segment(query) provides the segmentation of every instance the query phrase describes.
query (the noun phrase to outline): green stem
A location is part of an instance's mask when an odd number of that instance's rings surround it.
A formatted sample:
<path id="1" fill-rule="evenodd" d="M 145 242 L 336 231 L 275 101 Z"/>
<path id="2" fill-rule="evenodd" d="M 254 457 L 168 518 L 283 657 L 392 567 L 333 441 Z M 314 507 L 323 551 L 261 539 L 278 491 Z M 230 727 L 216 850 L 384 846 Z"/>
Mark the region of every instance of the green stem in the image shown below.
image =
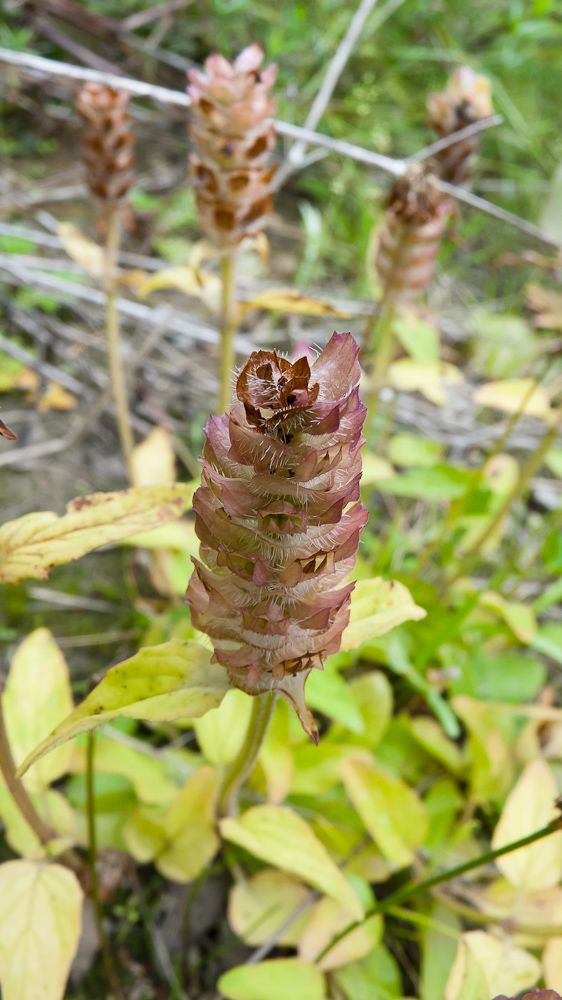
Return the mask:
<path id="1" fill-rule="evenodd" d="M 236 281 L 236 250 L 232 250 L 221 259 L 222 283 L 222 296 L 220 326 L 221 344 L 220 369 L 220 389 L 218 407 L 219 414 L 225 413 L 231 403 L 232 389 L 232 376 L 235 365 L 234 338 L 237 325 L 236 320 L 236 303 L 235 299 Z"/>
<path id="2" fill-rule="evenodd" d="M 376 325 L 378 336 L 378 344 L 375 356 L 373 369 L 370 380 L 370 386 L 367 401 L 367 414 L 365 422 L 364 435 L 368 441 L 379 400 L 379 394 L 385 383 L 388 368 L 393 356 L 394 348 L 393 326 L 395 314 L 395 308 L 391 305 L 382 306 Z"/>
<path id="3" fill-rule="evenodd" d="M 385 899 L 375 904 L 365 915 L 365 919 L 375 914 L 388 912 L 390 910 L 415 896 L 425 892 L 442 883 L 449 881 L 485 864 L 489 864 L 504 855 L 524 847 L 562 830 L 562 817 L 558 817 L 542 828 L 527 836 L 498 848 L 490 850 L 454 868 L 435 875 L 421 882 L 407 884 L 393 893 Z M 334 938 L 330 942 L 316 958 L 316 962 L 320 961 L 329 950 L 364 921 L 358 921 L 349 925 Z"/>
<path id="4" fill-rule="evenodd" d="M 90 731 L 87 736 L 86 769 L 86 801 L 89 849 L 91 895 L 94 906 L 96 923 L 105 974 L 111 994 L 116 998 L 121 996 L 119 982 L 114 969 L 108 942 L 103 925 L 103 910 L 99 893 L 99 882 L 97 868 L 97 851 L 95 813 L 94 778 L 95 732 Z"/>
<path id="5" fill-rule="evenodd" d="M 122 449 L 126 464 L 129 481 L 133 483 L 132 456 L 134 441 L 129 411 L 126 382 L 121 353 L 119 318 L 117 306 L 117 289 L 115 277 L 115 271 L 120 238 L 120 218 L 119 207 L 111 205 L 108 210 L 104 268 L 104 285 L 106 296 L 106 333 L 108 348 L 108 361 L 117 422 Z"/>
<path id="6" fill-rule="evenodd" d="M 226 769 L 219 794 L 219 803 L 218 807 L 220 815 L 234 815 L 236 811 L 237 792 L 243 783 L 251 774 L 254 768 L 274 710 L 276 698 L 275 692 L 254 696 L 251 714 L 244 742 L 238 754 Z"/>
<path id="7" fill-rule="evenodd" d="M 512 508 L 513 504 L 525 494 L 533 477 L 542 464 L 545 455 L 557 438 L 562 422 L 562 409 L 560 407 L 556 421 L 544 437 L 536 451 L 532 454 L 513 488 L 507 497 L 485 529 L 465 554 L 464 558 L 468 560 L 478 557 L 485 543 Z M 463 565 L 447 584 L 448 589 L 465 573 L 465 569 Z"/>

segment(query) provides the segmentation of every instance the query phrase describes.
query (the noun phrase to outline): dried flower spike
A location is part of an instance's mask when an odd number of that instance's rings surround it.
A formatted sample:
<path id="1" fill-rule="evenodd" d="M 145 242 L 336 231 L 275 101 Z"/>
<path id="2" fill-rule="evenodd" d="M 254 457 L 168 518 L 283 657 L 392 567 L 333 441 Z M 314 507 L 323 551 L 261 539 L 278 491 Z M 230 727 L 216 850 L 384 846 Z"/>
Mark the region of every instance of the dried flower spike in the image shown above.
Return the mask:
<path id="1" fill-rule="evenodd" d="M 490 82 L 486 77 L 476 74 L 470 67 L 464 66 L 458 68 L 450 78 L 445 92 L 431 94 L 427 103 L 429 114 L 428 123 L 436 132 L 439 137 L 449 136 L 470 124 L 490 117 L 493 112 L 490 93 Z M 436 153 L 440 175 L 446 181 L 457 184 L 461 183 L 468 175 L 471 157 L 476 153 L 479 145 L 479 136 L 475 134 Z"/>
<path id="2" fill-rule="evenodd" d="M 194 497 L 201 561 L 193 559 L 195 568 L 185 597 L 191 608 L 193 623 L 213 639 L 215 659 L 225 667 L 233 684 L 253 695 L 276 689 L 294 706 L 306 732 L 317 742 L 317 727 L 304 699 L 304 684 L 313 667 L 321 669 L 326 656 L 337 651 L 349 616 L 350 597 L 354 584 L 345 581 L 354 564 L 361 532 L 368 516 L 359 499 L 361 431 L 366 411 L 359 399 L 357 384 L 360 376 L 357 346 L 351 334 L 335 334 L 311 367 L 306 356 L 292 363 L 275 352 L 255 351 L 239 374 L 231 413 L 209 419 L 206 429 L 202 482 Z"/>
<path id="3" fill-rule="evenodd" d="M 267 166 L 268 155 L 276 140 L 271 118 L 277 105 L 269 96 L 277 74 L 275 64 L 260 70 L 264 55 L 259 45 L 253 44 L 243 50 L 233 64 L 217 53 L 212 55 L 205 62 L 205 72 L 190 69 L 188 93 L 192 100 L 190 132 L 197 151 L 189 156 L 190 174 L 195 190 L 197 207 L 201 228 L 219 247 L 233 247 L 245 237 L 262 230 L 273 203 L 271 184 L 276 165 Z"/>
<path id="4" fill-rule="evenodd" d="M 126 195 L 134 180 L 134 145 L 135 139 L 127 107 L 130 95 L 123 91 L 117 91 L 107 86 L 94 83 L 86 83 L 77 94 L 76 108 L 84 124 L 81 139 L 82 155 L 86 170 L 86 179 L 92 195 L 107 203 L 117 203 Z"/>
<path id="5" fill-rule="evenodd" d="M 432 162 L 413 164 L 394 184 L 387 198 L 385 220 L 379 240 L 376 258 L 376 267 L 383 286 L 383 296 L 385 303 L 394 305 L 406 303 L 420 294 L 430 283 L 433 273 L 434 265 L 450 208 L 450 200 L 441 192 Z"/>

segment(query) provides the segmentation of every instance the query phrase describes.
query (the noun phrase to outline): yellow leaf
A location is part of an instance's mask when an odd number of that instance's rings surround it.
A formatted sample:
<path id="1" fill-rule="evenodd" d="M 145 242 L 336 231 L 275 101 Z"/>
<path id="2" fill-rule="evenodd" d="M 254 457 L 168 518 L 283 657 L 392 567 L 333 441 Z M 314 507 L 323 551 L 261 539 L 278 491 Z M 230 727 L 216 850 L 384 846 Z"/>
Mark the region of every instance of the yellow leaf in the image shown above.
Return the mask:
<path id="1" fill-rule="evenodd" d="M 289 808 L 281 806 L 265 805 L 251 808 L 238 819 L 224 818 L 220 824 L 221 833 L 226 839 L 238 844 L 256 856 L 282 870 L 298 876 L 327 895 L 337 900 L 354 919 L 363 919 L 363 908 L 359 900 L 342 873 L 333 862 L 325 848 L 317 838 L 307 822 Z"/>
<path id="2" fill-rule="evenodd" d="M 538 947 L 539 943 L 550 938 L 548 926 L 560 926 L 562 922 L 562 887 L 556 886 L 551 888 L 528 892 L 523 891 L 503 878 L 498 878 L 489 885 L 472 889 L 469 897 L 471 902 L 475 903 L 482 912 L 502 921 L 515 921 L 518 927 L 530 932 L 529 937 L 533 947 Z"/>
<path id="3" fill-rule="evenodd" d="M 497 711 L 493 706 L 464 695 L 458 695 L 452 701 L 452 707 L 462 720 L 469 731 L 469 749 L 473 760 L 471 776 L 471 795 L 477 803 L 481 803 L 501 798 L 506 794 L 512 782 L 514 763 L 510 738 L 513 733 L 513 725 L 511 720 Z"/>
<path id="4" fill-rule="evenodd" d="M 508 602 L 499 593 L 492 591 L 487 591 L 480 595 L 479 603 L 485 607 L 495 612 L 502 617 L 520 641 L 526 644 L 530 643 L 536 634 L 537 630 L 537 622 L 532 607 L 522 603 Z"/>
<path id="5" fill-rule="evenodd" d="M 187 295 L 201 299 L 211 309 L 217 309 L 220 300 L 221 282 L 216 275 L 196 269 L 192 266 L 186 265 L 162 269 L 152 274 L 138 289 L 138 297 L 144 297 L 150 292 L 163 288 L 174 288 Z"/>
<path id="6" fill-rule="evenodd" d="M 215 855 L 220 845 L 214 826 L 214 811 L 216 796 L 216 775 L 211 767 L 202 767 L 189 779 L 174 801 L 164 821 L 164 832 L 166 840 L 166 848 L 156 857 L 156 866 L 165 877 L 180 883 L 188 883 L 198 876 L 205 866 Z"/>
<path id="7" fill-rule="evenodd" d="M 246 943 L 252 946 L 262 945 L 309 896 L 310 891 L 304 884 L 288 874 L 272 869 L 264 869 L 251 878 L 235 885 L 230 893 L 228 905 L 228 920 L 233 931 Z M 309 919 L 308 911 L 297 918 L 278 940 L 279 945 L 297 945 Z M 350 916 L 346 916 L 347 924 Z"/>
<path id="8" fill-rule="evenodd" d="M 309 921 L 300 938 L 298 953 L 300 958 L 307 961 L 315 962 L 334 937 L 349 925 L 349 915 L 335 900 L 325 897 L 315 904 Z M 344 937 L 331 948 L 316 965 L 323 971 L 327 971 L 363 957 L 379 944 L 383 928 L 383 921 L 381 915 L 374 915 Z"/>
<path id="9" fill-rule="evenodd" d="M 159 527 L 147 532 L 142 532 L 124 540 L 124 544 L 152 549 L 168 549 L 180 552 L 186 551 L 191 555 L 198 555 L 200 542 L 195 533 L 194 523 L 184 520 L 178 520 Z"/>
<path id="10" fill-rule="evenodd" d="M 325 1000 L 326 988 L 324 976 L 314 965 L 293 958 L 268 960 L 254 965 L 245 964 L 231 969 L 221 976 L 217 984 L 218 991 L 229 1000 Z"/>
<path id="11" fill-rule="evenodd" d="M 387 859 L 402 867 L 412 863 L 414 852 L 424 841 L 428 830 L 428 816 L 424 805 L 414 790 L 392 775 L 373 765 L 357 760 L 347 760 L 342 763 L 341 768 L 345 788 L 352 802 L 376 844 Z"/>
<path id="12" fill-rule="evenodd" d="M 82 890 L 74 873 L 60 865 L 20 860 L 6 862 L 0 866 L 0 982 L 4 1000 L 62 1000 L 71 963 L 77 948 L 81 927 Z"/>
<path id="13" fill-rule="evenodd" d="M 352 595 L 350 622 L 344 631 L 342 637 L 341 649 L 345 651 L 357 648 L 365 641 L 384 634 L 401 623 L 411 620 L 418 621 L 426 616 L 426 611 L 415 604 L 407 588 L 397 581 L 386 581 L 379 577 L 366 580 L 362 580 L 357 583 Z"/>
<path id="14" fill-rule="evenodd" d="M 255 308 L 310 315 L 349 318 L 349 313 L 339 310 L 322 300 L 308 297 L 296 289 L 288 288 L 270 288 L 258 293 L 250 299 L 238 304 L 238 311 L 241 319 L 250 309 Z"/>
<path id="15" fill-rule="evenodd" d="M 160 486 L 172 484 L 176 481 L 176 461 L 170 433 L 164 427 L 156 427 L 143 442 L 135 447 L 132 456 L 132 466 L 134 485 L 140 487 Z"/>
<path id="16" fill-rule="evenodd" d="M 0 816 L 5 827 L 6 840 L 16 853 L 26 858 L 39 859 L 56 856 L 74 844 L 84 845 L 84 839 L 78 826 L 76 814 L 65 797 L 53 788 L 43 789 L 39 792 L 30 792 L 30 797 L 35 808 L 40 816 L 54 831 L 53 839 L 46 845 L 42 844 L 36 834 L 27 823 L 6 786 L 0 785 Z"/>
<path id="17" fill-rule="evenodd" d="M 295 769 L 294 751 L 290 739 L 290 718 L 287 702 L 279 698 L 259 756 L 259 762 L 264 775 L 268 801 L 272 804 L 281 804 L 289 793 Z"/>
<path id="18" fill-rule="evenodd" d="M 27 577 L 46 578 L 53 567 L 78 558 L 101 545 L 121 540 L 142 531 L 146 531 L 178 518 L 183 512 L 190 489 L 182 484 L 174 484 L 169 486 L 132 489 L 113 493 L 99 493 L 77 498 L 68 504 L 66 514 L 61 517 L 51 512 L 32 513 L 13 521 L 4 523 L 0 528 L 0 583 L 16 583 Z"/>
<path id="19" fill-rule="evenodd" d="M 400 391 L 420 391 L 428 399 L 436 405 L 443 406 L 447 403 L 447 388 L 462 384 L 465 380 L 462 372 L 455 366 L 446 362 L 434 361 L 423 362 L 405 358 L 390 364 L 388 371 L 388 379 L 391 386 Z"/>
<path id="20" fill-rule="evenodd" d="M 131 746 L 126 745 L 103 734 L 97 735 L 95 751 L 95 769 L 97 773 L 118 775 L 131 781 L 140 802 L 150 805 L 170 805 L 178 792 L 178 784 L 170 778 L 174 771 L 167 763 L 164 754 L 159 758 L 150 757 Z M 72 771 L 84 771 L 86 766 L 86 747 L 79 747 L 74 750 L 71 765 Z M 61 747 L 43 758 L 29 773 L 33 772 L 34 768 L 48 763 L 56 754 L 62 751 Z"/>
<path id="21" fill-rule="evenodd" d="M 73 709 L 73 704 L 68 669 L 63 655 L 49 630 L 42 627 L 29 634 L 18 647 L 11 664 L 3 699 L 6 725 L 10 746 L 17 767 L 32 751 Z M 69 745 L 56 750 L 47 758 L 34 765 L 26 775 L 25 784 L 29 790 L 42 790 L 67 772 L 73 747 Z"/>
<path id="22" fill-rule="evenodd" d="M 540 964 L 534 956 L 514 945 L 509 938 L 496 937 L 484 931 L 468 931 L 460 936 L 457 954 L 445 989 L 445 1000 L 464 1000 L 465 996 L 475 1000 L 485 1000 L 498 994 L 515 995 L 532 986 L 537 982 L 541 974 Z M 475 975 L 479 976 L 478 988 L 470 992 L 466 989 L 467 983 L 467 968 L 471 964 L 474 971 L 472 982 L 476 983 Z M 482 992 L 480 983 L 482 979 L 487 992 Z"/>
<path id="23" fill-rule="evenodd" d="M 547 824 L 558 815 L 554 803 L 558 794 L 557 785 L 549 765 L 539 757 L 528 764 L 508 797 L 492 838 L 492 847 L 496 849 L 531 834 Z M 536 843 L 509 853 L 497 859 L 496 864 L 504 876 L 515 886 L 532 891 L 549 888 L 556 885 L 562 876 L 562 832 L 557 832 Z"/>
<path id="24" fill-rule="evenodd" d="M 77 404 L 77 400 L 75 396 L 58 383 L 51 381 L 48 385 L 37 406 L 37 411 L 43 413 L 53 409 L 55 410 L 66 411 L 74 409 Z"/>
<path id="25" fill-rule="evenodd" d="M 370 486 L 376 484 L 380 480 L 392 478 L 395 474 L 393 466 L 385 459 L 373 454 L 367 452 L 363 454 L 361 487 Z"/>
<path id="26" fill-rule="evenodd" d="M 98 279 L 103 277 L 104 271 L 104 252 L 102 248 L 83 234 L 73 223 L 61 222 L 57 228 L 57 234 L 68 256 L 76 262 L 91 276 Z"/>
<path id="27" fill-rule="evenodd" d="M 491 382 L 476 389 L 473 393 L 472 399 L 478 406 L 494 408 L 509 413 L 515 413 L 521 411 L 524 415 L 539 417 L 551 423 L 555 412 L 551 408 L 548 394 L 545 389 L 530 378 L 522 378 Z"/>
<path id="28" fill-rule="evenodd" d="M 214 764 L 225 765 L 235 758 L 244 741 L 252 708 L 253 698 L 240 690 L 234 689 L 226 694 L 219 707 L 208 712 L 193 723 L 199 745 L 206 759 Z"/>
<path id="29" fill-rule="evenodd" d="M 143 648 L 134 656 L 110 669 L 100 683 L 88 696 L 26 759 L 18 772 L 23 775 L 31 765 L 49 751 L 82 732 L 87 732 L 101 723 L 120 717 L 158 721 L 194 718 L 217 706 L 230 686 L 225 669 L 210 662 L 211 651 L 192 640 L 171 640 L 158 646 Z"/>
<path id="30" fill-rule="evenodd" d="M 542 956 L 545 984 L 548 989 L 558 990 L 561 986 L 562 982 L 562 937 L 551 937 L 547 943 Z"/>
<path id="31" fill-rule="evenodd" d="M 529 284 L 526 289 L 527 297 L 527 304 L 531 309 L 537 313 L 534 320 L 534 325 L 539 328 L 562 329 L 562 293 L 551 290 L 548 290 L 537 284 Z"/>
<path id="32" fill-rule="evenodd" d="M 154 860 L 166 847 L 166 838 L 164 830 L 164 821 L 165 811 L 161 808 L 144 806 L 135 810 L 127 822 L 123 830 L 123 838 L 127 849 L 134 859 L 140 864 L 145 864 Z"/>

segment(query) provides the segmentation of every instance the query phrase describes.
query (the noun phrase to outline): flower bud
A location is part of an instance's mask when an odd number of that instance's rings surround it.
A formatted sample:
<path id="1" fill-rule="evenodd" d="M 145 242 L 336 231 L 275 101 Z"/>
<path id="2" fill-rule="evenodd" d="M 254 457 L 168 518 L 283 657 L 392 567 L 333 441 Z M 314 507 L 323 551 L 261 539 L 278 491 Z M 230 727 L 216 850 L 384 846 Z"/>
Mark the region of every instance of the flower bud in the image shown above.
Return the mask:
<path id="1" fill-rule="evenodd" d="M 81 138 L 82 157 L 86 170 L 86 180 L 92 194 L 103 202 L 116 203 L 125 197 L 134 180 L 134 148 L 135 138 L 127 108 L 129 96 L 125 91 L 117 91 L 105 85 L 94 83 L 86 83 L 77 94 L 76 109 L 82 120 L 84 126 Z"/>
<path id="2" fill-rule="evenodd" d="M 417 297 L 430 283 L 450 207 L 450 201 L 440 190 L 438 181 L 431 163 L 411 165 L 393 186 L 387 198 L 385 220 L 379 240 L 376 258 L 376 267 L 383 286 L 383 300 L 390 304 L 403 304 Z"/>
<path id="3" fill-rule="evenodd" d="M 427 103 L 429 114 L 428 123 L 436 132 L 439 137 L 449 136 L 475 122 L 490 117 L 493 113 L 490 92 L 490 82 L 486 77 L 476 74 L 470 67 L 462 66 L 457 69 L 450 78 L 445 92 L 431 94 Z M 475 134 L 438 152 L 434 157 L 438 161 L 440 176 L 446 181 L 457 184 L 461 183 L 468 176 L 470 159 L 479 147 L 479 135 Z"/>
<path id="4" fill-rule="evenodd" d="M 209 418 L 202 464 L 202 482 L 194 497 L 195 527 L 202 546 L 186 593 L 194 625 L 213 639 L 215 659 L 227 669 L 232 684 L 254 696 L 275 689 L 295 707 L 305 731 L 317 742 L 317 727 L 304 699 L 304 684 L 313 667 L 321 669 L 325 658 L 339 649 L 342 633 L 349 620 L 350 595 L 355 585 L 346 579 L 354 565 L 361 532 L 368 516 L 360 501 L 362 427 L 366 411 L 359 398 L 358 348 L 351 334 L 336 334 L 311 366 L 306 356 L 292 362 L 274 352 L 255 351 L 239 373 L 231 413 Z"/>
<path id="5" fill-rule="evenodd" d="M 242 51 L 233 64 L 218 54 L 211 55 L 205 62 L 205 73 L 195 69 L 189 71 L 188 93 L 192 100 L 190 132 L 197 151 L 189 156 L 190 175 L 195 191 L 200 227 L 220 247 L 233 247 L 247 236 L 262 230 L 273 203 L 271 184 L 276 165 L 267 166 L 268 155 L 275 142 L 275 134 L 271 118 L 277 105 L 269 95 L 276 78 L 276 65 L 270 65 L 264 70 L 259 69 L 264 57 L 259 45 L 253 44 Z"/>

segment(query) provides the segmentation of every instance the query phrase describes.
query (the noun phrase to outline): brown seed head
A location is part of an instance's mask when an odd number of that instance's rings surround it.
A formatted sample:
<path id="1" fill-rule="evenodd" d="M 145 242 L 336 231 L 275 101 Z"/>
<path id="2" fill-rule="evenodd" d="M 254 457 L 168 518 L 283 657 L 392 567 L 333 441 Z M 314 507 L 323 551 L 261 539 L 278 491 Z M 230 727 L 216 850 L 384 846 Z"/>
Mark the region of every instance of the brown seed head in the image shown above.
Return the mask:
<path id="1" fill-rule="evenodd" d="M 448 136 L 473 123 L 489 117 L 493 114 L 490 92 L 490 82 L 486 77 L 476 74 L 470 67 L 464 66 L 458 68 L 451 76 L 445 92 L 431 94 L 427 103 L 429 113 L 428 123 L 436 132 L 439 137 Z M 468 176 L 470 159 L 477 150 L 479 143 L 479 136 L 475 134 L 436 153 L 440 176 L 451 183 L 460 183 Z"/>
<path id="2" fill-rule="evenodd" d="M 413 164 L 394 184 L 387 198 L 385 221 L 380 234 L 376 258 L 376 265 L 383 287 L 383 295 L 386 302 L 401 304 L 416 298 L 430 284 L 435 262 L 450 206 L 449 200 L 440 189 L 434 164 L 430 161 L 422 164 Z"/>
<path id="3" fill-rule="evenodd" d="M 86 171 L 86 180 L 93 195 L 104 202 L 115 203 L 124 198 L 134 181 L 134 146 L 135 138 L 127 108 L 129 97 L 128 93 L 95 83 L 86 83 L 77 94 L 76 107 L 84 125 L 81 137 L 82 156 Z"/>
<path id="4" fill-rule="evenodd" d="M 194 186 L 200 226 L 219 247 L 235 246 L 241 239 L 262 229 L 273 204 L 271 185 L 276 165 L 267 166 L 268 155 L 276 140 L 271 118 L 277 105 L 269 96 L 277 74 L 275 64 L 260 70 L 264 55 L 259 45 L 253 44 L 242 51 L 233 64 L 218 54 L 211 55 L 205 62 L 204 72 L 190 70 L 188 92 L 192 100 L 190 132 L 197 151 L 189 156 L 190 174 Z"/>

